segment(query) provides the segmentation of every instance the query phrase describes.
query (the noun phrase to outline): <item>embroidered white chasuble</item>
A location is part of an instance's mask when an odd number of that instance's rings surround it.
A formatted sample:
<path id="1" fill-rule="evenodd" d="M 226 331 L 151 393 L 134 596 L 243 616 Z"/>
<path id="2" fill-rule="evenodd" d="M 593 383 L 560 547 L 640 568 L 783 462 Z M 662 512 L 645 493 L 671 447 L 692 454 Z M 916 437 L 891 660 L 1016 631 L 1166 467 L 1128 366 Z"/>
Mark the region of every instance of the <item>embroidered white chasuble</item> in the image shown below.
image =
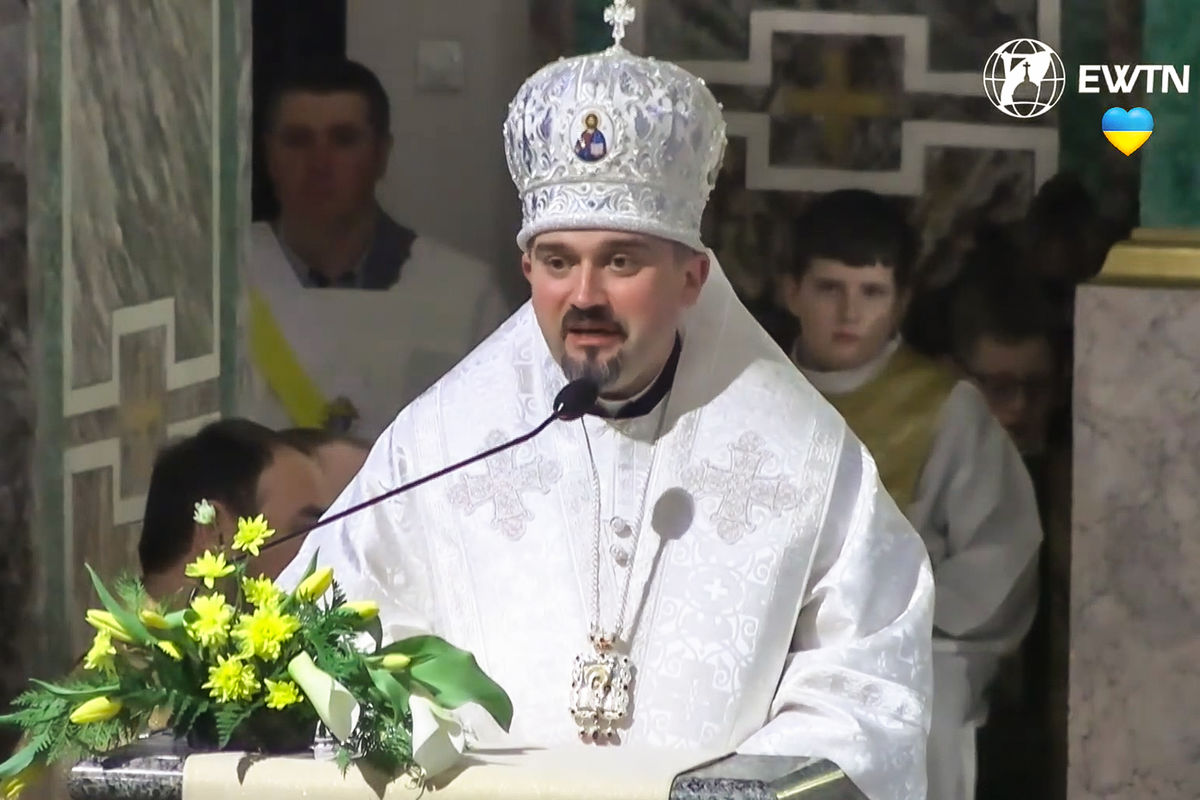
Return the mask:
<path id="1" fill-rule="evenodd" d="M 1042 534 L 1033 486 L 1019 454 L 1003 427 L 993 418 L 982 395 L 971 383 L 958 381 L 934 410 L 937 423 L 924 459 L 908 478 L 915 488 L 905 513 L 924 540 L 931 557 L 936 595 L 934 622 L 938 634 L 933 642 L 934 697 L 927 757 L 928 800 L 969 800 L 974 797 L 976 780 L 976 736 L 988 713 L 987 690 L 997 673 L 1001 657 L 1016 650 L 1031 626 L 1037 608 L 1037 563 Z M 828 372 L 802 370 L 814 386 L 834 398 L 875 390 L 894 400 L 905 391 L 902 382 L 873 382 L 899 353 L 900 341 L 895 338 L 876 358 L 855 370 Z M 871 411 L 887 413 L 887 399 Z"/>
<path id="2" fill-rule="evenodd" d="M 616 621 L 625 569 L 632 569 L 624 636 L 635 667 L 630 726 L 621 731 L 621 747 L 693 748 L 824 757 L 836 762 L 873 800 L 923 799 L 933 593 L 925 546 L 880 486 L 872 460 L 836 414 L 749 316 L 715 263 L 698 305 L 684 320 L 682 352 L 672 390 L 658 408 L 641 419 L 559 422 L 521 446 L 311 534 L 279 582 L 292 586 L 315 551 L 354 599 L 377 599 L 388 639 L 428 630 L 475 653 L 481 665 L 510 693 L 516 709 L 509 738 L 481 715 L 466 715 L 482 741 L 512 745 L 583 746 L 568 712 L 572 660 L 588 648 L 598 499 L 600 624 L 610 629 Z M 365 467 L 331 510 L 331 514 L 531 429 L 550 414 L 552 398 L 565 383 L 527 304 L 449 374 L 401 412 L 374 447 Z M 586 429 L 601 490 L 595 498 Z"/>

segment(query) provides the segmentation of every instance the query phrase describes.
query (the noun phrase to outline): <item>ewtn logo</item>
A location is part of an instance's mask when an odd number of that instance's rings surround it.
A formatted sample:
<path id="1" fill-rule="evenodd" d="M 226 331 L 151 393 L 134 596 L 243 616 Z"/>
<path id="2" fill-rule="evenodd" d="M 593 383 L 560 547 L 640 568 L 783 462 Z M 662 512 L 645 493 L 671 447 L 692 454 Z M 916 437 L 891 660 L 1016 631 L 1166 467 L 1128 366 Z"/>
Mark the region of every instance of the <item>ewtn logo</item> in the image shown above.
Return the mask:
<path id="1" fill-rule="evenodd" d="M 1190 66 L 1184 66 L 1181 73 L 1175 66 L 1142 64 L 1138 65 L 1081 65 L 1079 69 L 1078 90 L 1079 94 L 1100 94 L 1106 89 L 1109 94 L 1127 94 L 1142 90 L 1147 94 L 1176 92 L 1187 94 L 1190 89 Z"/>
<path id="2" fill-rule="evenodd" d="M 1061 58 L 1053 48 L 1039 40 L 1023 38 L 1009 41 L 997 48 L 986 61 L 983 77 L 985 93 L 991 103 L 1000 111 L 1012 117 L 1031 118 L 1047 113 L 1061 100 L 1066 88 L 1066 72 Z M 1077 90 L 1079 94 L 1190 93 L 1190 65 L 1181 67 L 1159 64 L 1118 65 L 1085 64 L 1079 66 Z"/>
<path id="3" fill-rule="evenodd" d="M 984 86 L 987 97 L 997 109 L 1010 116 L 1020 118 L 1036 117 L 1049 112 L 1065 93 L 1066 73 L 1061 57 L 1049 46 L 1035 39 L 1014 39 L 1000 46 L 989 56 L 984 69 Z"/>

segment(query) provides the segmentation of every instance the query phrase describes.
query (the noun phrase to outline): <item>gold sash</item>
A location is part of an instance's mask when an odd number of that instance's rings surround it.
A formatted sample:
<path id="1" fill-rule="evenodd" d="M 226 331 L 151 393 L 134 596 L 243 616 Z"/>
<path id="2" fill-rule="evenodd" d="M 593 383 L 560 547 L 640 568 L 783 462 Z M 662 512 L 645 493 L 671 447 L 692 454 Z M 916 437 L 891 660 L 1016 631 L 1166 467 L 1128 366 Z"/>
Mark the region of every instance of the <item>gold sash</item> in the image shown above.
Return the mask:
<path id="1" fill-rule="evenodd" d="M 294 426 L 319 428 L 325 425 L 329 414 L 330 404 L 319 387 L 306 372 L 289 344 L 262 294 L 252 287 L 248 287 L 249 297 L 249 328 L 250 354 L 256 367 L 287 412 Z"/>
<path id="2" fill-rule="evenodd" d="M 906 511 L 912 502 L 920 475 L 931 449 L 941 408 L 957 381 L 956 376 L 947 368 L 902 344 L 880 373 L 857 390 L 846 394 L 827 397 L 875 459 L 882 482 L 901 510 Z"/>

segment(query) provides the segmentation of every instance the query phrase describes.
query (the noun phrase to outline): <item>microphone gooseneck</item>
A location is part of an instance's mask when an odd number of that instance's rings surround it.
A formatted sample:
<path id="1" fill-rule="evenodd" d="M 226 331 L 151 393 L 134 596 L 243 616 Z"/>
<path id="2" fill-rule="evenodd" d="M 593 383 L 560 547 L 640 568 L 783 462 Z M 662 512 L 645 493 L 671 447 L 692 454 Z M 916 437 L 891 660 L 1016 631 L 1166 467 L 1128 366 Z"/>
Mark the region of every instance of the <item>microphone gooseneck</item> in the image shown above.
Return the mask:
<path id="1" fill-rule="evenodd" d="M 270 539 L 260 548 L 260 552 L 312 532 L 317 529 L 341 520 L 394 497 L 532 439 L 557 420 L 570 421 L 579 418 L 593 406 L 599 394 L 598 384 L 588 377 L 569 382 L 555 397 L 551 415 L 529 432 L 430 474 L 422 477 L 332 515 L 321 519 L 312 525 L 284 536 Z M 243 555 L 233 562 L 246 560 L 247 556 Z"/>

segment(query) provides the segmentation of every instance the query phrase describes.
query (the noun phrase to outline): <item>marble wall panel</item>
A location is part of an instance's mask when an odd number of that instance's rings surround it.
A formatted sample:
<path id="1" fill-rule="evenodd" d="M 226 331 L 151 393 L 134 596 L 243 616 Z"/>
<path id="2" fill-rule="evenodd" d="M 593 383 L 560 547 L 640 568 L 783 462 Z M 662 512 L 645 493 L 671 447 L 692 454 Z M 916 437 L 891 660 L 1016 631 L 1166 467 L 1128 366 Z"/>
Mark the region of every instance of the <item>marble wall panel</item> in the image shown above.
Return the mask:
<path id="1" fill-rule="evenodd" d="M 1058 47 L 1071 77 L 1082 63 L 1137 63 L 1142 60 L 1142 0 L 992 0 L 957 3 L 934 0 L 667 0 L 646 4 L 643 20 L 646 53 L 679 61 L 705 77 L 728 111 L 732 139 L 752 143 L 750 176 L 737 160 L 748 157 L 732 149 L 715 195 L 708 238 L 724 261 L 745 260 L 726 236 L 735 231 L 735 243 L 757 235 L 739 228 L 745 218 L 761 229 L 761 207 L 768 208 L 773 239 L 787 241 L 787 223 L 814 192 L 854 185 L 901 197 L 924 236 L 923 276 L 935 285 L 952 274 L 977 225 L 984 222 L 1005 224 L 1020 219 L 1041 181 L 1060 168 L 1078 174 L 1093 193 L 1116 238 L 1137 222 L 1140 159 L 1175 159 L 1162 175 L 1183 190 L 1193 182 L 1187 146 L 1127 158 L 1111 147 L 1099 132 L 1099 120 L 1113 97 L 1067 93 L 1053 113 L 1031 120 L 1012 120 L 998 113 L 982 95 L 981 70 L 992 49 L 1014 37 L 1035 37 Z M 758 253 L 757 266 L 738 275 L 738 287 L 748 295 L 758 291 L 777 253 Z M 924 154 L 924 162 L 901 187 L 889 173 L 901 168 L 904 141 Z M 773 29 L 768 50 L 756 55 L 751 43 L 752 14 Z M 937 78 L 916 88 L 905 85 L 904 64 L 913 58 Z M 741 64 L 770 61 L 770 79 L 761 85 L 748 85 Z M 1190 12 L 1169 3 L 1146 19 L 1191 19 Z M 1175 215 L 1189 213 L 1176 192 L 1172 201 Z M 903 32 L 915 19 L 924 22 L 917 32 Z M 1152 35 L 1169 42 L 1179 37 L 1166 31 Z M 928 31 L 928 52 L 922 50 L 924 31 Z"/>
<path id="2" fill-rule="evenodd" d="M 993 49 L 1011 38 L 1029 37 L 1058 42 L 1061 24 L 1059 0 L 1021 0 L 1014 2 L 947 3 L 936 0 L 854 0 L 833 4 L 816 0 L 720 0 L 665 0 L 645 8 L 646 53 L 678 61 L 706 79 L 724 105 L 732 141 L 743 143 L 731 149 L 707 219 L 707 237 L 745 295 L 754 295 L 767 288 L 767 274 L 787 256 L 790 221 L 814 193 L 849 187 L 869 188 L 901 199 L 924 234 L 923 273 L 932 281 L 952 272 L 980 222 L 1011 223 L 1020 219 L 1038 186 L 1058 169 L 1056 116 L 1016 121 L 1001 115 L 982 94 L 982 69 Z M 739 243 L 765 234 L 775 243 L 770 252 L 739 252 Z M 770 73 L 764 85 L 754 85 L 738 65 L 760 65 Z M 768 49 L 753 45 L 752 21 L 771 32 Z M 906 76 L 906 63 L 915 59 L 924 77 Z"/>
<path id="3" fill-rule="evenodd" d="M 218 416 L 232 397 L 236 277 L 249 223 L 249 4 L 233 0 L 165 0 L 148 5 L 140 0 L 48 0 L 35 8 L 36 73 L 33 123 L 39 135 L 32 154 L 34 265 L 39 274 L 39 412 L 38 515 L 41 609 L 49 635 L 40 643 L 46 669 L 55 669 L 78 653 L 88 637 L 80 612 L 93 601 L 84 563 L 107 578 L 136 569 L 136 546 L 145 493 L 155 452 L 165 441 Z"/>

